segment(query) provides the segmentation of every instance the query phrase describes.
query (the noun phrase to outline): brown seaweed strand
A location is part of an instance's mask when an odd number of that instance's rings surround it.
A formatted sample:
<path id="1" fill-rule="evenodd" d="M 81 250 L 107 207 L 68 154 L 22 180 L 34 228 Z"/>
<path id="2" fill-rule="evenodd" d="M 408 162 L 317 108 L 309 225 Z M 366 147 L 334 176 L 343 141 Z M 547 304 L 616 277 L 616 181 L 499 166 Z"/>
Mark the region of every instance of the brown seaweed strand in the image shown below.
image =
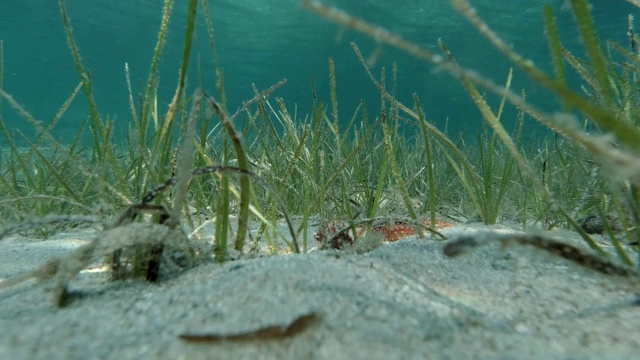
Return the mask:
<path id="1" fill-rule="evenodd" d="M 614 262 L 608 259 L 572 245 L 547 237 L 541 235 L 527 234 L 510 234 L 506 235 L 490 234 L 477 234 L 473 235 L 465 235 L 453 240 L 444 246 L 443 250 L 443 254 L 447 257 L 453 258 L 467 253 L 483 245 L 494 242 L 500 242 L 503 246 L 515 243 L 521 245 L 529 245 L 555 255 L 559 256 L 583 267 L 588 268 L 606 275 L 612 275 L 626 277 L 636 278 L 640 279 L 640 274 L 633 269 Z"/>

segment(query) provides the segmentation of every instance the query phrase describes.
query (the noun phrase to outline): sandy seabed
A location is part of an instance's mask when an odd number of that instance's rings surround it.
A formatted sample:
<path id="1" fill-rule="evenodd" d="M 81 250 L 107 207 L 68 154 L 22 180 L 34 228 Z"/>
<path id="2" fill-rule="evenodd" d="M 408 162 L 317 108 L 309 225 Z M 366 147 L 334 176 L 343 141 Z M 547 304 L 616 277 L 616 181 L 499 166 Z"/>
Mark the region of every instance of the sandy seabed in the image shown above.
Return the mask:
<path id="1" fill-rule="evenodd" d="M 0 359 L 460 359 L 637 359 L 640 353 L 640 288 L 628 279 L 603 275 L 526 247 L 501 248 L 490 244 L 460 258 L 448 259 L 441 254 L 445 240 L 411 238 L 384 245 L 363 255 L 334 251 L 315 251 L 302 255 L 277 255 L 231 261 L 222 265 L 207 263 L 155 284 L 138 281 L 110 282 L 105 272 L 84 271 L 69 286 L 82 295 L 64 309 L 53 307 L 48 283 L 28 282 L 0 291 Z M 64 255 L 91 238 L 91 230 L 59 235 L 43 242 L 21 237 L 0 241 L 0 280 L 34 269 L 51 257 Z M 487 227 L 479 225 L 456 225 L 443 231 L 448 236 L 485 230 L 502 231 L 504 227 Z M 186 341 L 181 335 L 213 335 L 228 335 L 227 340 Z M 568 232 L 555 233 L 569 242 L 581 244 L 576 234 Z M 300 328 L 295 324 L 306 317 L 314 320 Z"/>

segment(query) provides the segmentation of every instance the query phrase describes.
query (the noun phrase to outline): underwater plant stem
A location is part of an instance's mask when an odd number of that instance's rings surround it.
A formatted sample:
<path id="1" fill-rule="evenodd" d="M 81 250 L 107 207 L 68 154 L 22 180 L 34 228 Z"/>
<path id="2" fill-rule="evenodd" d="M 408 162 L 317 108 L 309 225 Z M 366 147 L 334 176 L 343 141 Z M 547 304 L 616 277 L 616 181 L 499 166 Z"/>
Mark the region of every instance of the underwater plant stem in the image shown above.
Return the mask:
<path id="1" fill-rule="evenodd" d="M 430 219 L 430 224 L 436 224 L 436 204 L 434 172 L 434 166 L 431 149 L 431 143 L 429 139 L 428 129 L 426 125 L 426 120 L 417 94 L 414 94 L 414 102 L 419 119 L 419 122 L 422 133 L 425 146 L 425 151 L 427 166 L 428 185 L 429 193 L 428 195 Z"/>
<path id="2" fill-rule="evenodd" d="M 194 34 L 198 0 L 190 0 L 189 5 L 187 23 L 185 34 L 185 38 L 183 50 L 182 61 L 180 70 L 178 83 L 175 94 L 164 120 L 162 128 L 160 132 L 159 139 L 163 139 L 166 135 L 173 123 L 174 118 L 184 91 L 186 77 Z"/>
<path id="3" fill-rule="evenodd" d="M 191 170 L 193 162 L 193 153 L 195 148 L 196 126 L 197 119 L 200 117 L 202 98 L 200 91 L 196 91 L 193 97 L 192 104 L 191 113 L 186 121 L 185 132 L 183 140 L 183 144 L 179 152 L 179 159 L 177 168 L 177 178 L 173 200 L 173 205 L 172 212 L 167 225 L 171 228 L 175 228 L 178 224 L 182 210 L 186 202 L 188 188 L 191 177 Z"/>
<path id="4" fill-rule="evenodd" d="M 99 148 L 100 143 L 105 140 L 105 130 L 96 105 L 93 95 L 91 81 L 89 74 L 86 73 L 79 53 L 77 45 L 73 36 L 73 32 L 67 12 L 64 0 L 59 0 L 59 6 L 61 13 L 63 23 L 67 38 L 68 44 L 78 72 L 83 84 L 85 94 L 89 107 L 92 128 L 96 129 L 92 132 L 95 149 Z M 102 155 L 99 151 L 97 154 L 100 160 L 101 160 Z"/>
<path id="5" fill-rule="evenodd" d="M 381 110 L 381 124 L 383 132 L 387 161 L 388 161 L 397 186 L 409 215 L 413 221 L 417 221 L 417 216 L 413 208 L 410 197 L 409 197 L 396 160 L 391 137 L 391 133 L 389 129 L 389 125 L 387 121 L 387 117 L 385 103 L 385 93 L 386 93 L 384 77 L 384 70 L 382 73 L 382 78 L 380 82 L 381 88 L 380 94 L 382 107 Z M 418 233 L 421 237 L 423 233 L 422 229 L 418 228 Z"/>
<path id="6" fill-rule="evenodd" d="M 158 61 L 164 45 L 173 3 L 173 0 L 165 0 L 163 9 L 163 13 L 161 25 L 158 35 L 156 44 L 151 62 L 150 71 L 143 101 L 144 101 L 143 108 L 140 118 L 140 123 L 138 128 L 140 139 L 140 145 L 143 146 L 147 137 L 148 125 L 150 117 L 151 105 L 154 103 L 151 98 L 151 94 L 153 93 L 157 69 Z"/>

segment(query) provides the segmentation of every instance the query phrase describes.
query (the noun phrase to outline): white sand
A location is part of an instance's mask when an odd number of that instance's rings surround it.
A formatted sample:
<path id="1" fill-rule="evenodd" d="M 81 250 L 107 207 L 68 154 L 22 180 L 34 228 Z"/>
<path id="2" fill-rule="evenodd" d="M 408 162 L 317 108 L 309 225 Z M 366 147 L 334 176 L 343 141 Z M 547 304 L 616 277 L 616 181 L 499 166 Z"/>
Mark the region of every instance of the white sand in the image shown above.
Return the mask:
<path id="1" fill-rule="evenodd" d="M 406 359 L 637 359 L 640 353 L 640 308 L 637 304 L 638 287 L 625 279 L 605 276 L 528 248 L 514 247 L 503 250 L 491 245 L 463 257 L 449 260 L 442 255 L 443 241 L 414 238 L 383 246 L 365 255 L 350 255 L 333 251 L 317 251 L 304 255 L 284 255 L 232 261 L 223 265 L 205 264 L 154 285 L 143 281 L 109 282 L 107 274 L 99 272 L 84 272 L 72 282 L 71 289 L 83 294 L 66 308 L 58 309 L 52 305 L 47 284 L 30 282 L 0 291 L 0 359 Z M 42 241 L 16 238 L 0 240 L 0 280 L 33 269 L 50 257 L 65 254 L 91 236 L 86 231 Z M 286 326 L 302 314 L 319 313 L 322 320 L 295 336 L 281 340 L 210 343 L 189 343 L 177 337 L 183 333 L 210 333 L 225 334 L 249 332 L 273 325 Z M 445 234 L 473 231 L 481 226 L 446 229 Z"/>

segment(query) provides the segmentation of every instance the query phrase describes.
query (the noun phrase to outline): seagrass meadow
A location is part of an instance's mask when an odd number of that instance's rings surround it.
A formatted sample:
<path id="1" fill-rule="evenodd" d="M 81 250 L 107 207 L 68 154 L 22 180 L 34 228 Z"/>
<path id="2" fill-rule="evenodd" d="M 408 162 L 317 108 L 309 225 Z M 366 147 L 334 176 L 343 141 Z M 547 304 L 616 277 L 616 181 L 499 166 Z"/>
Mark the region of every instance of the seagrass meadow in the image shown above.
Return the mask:
<path id="1" fill-rule="evenodd" d="M 48 310 L 38 326 L 8 332 L 0 356 L 45 358 L 54 347 L 61 358 L 137 356 L 207 358 L 214 350 L 228 357 L 302 358 L 364 357 L 373 353 L 410 358 L 458 358 L 475 349 L 488 358 L 498 356 L 603 358 L 610 352 L 623 358 L 637 349 L 640 281 L 640 40 L 633 25 L 639 2 L 575 0 L 500 4 L 482 0 L 413 1 L 393 10 L 388 1 L 138 1 L 106 4 L 61 0 L 40 5 L 10 0 L 0 16 L 0 76 L 0 256 L 20 269 L 0 267 L 0 302 L 10 303 L 0 315 L 3 330 L 17 322 L 30 323 L 29 305 Z M 96 351 L 72 342 L 32 341 L 52 326 L 62 326 L 68 336 L 97 322 L 108 324 L 99 332 L 107 338 L 118 328 L 132 329 L 133 343 L 97 341 Z M 54 249 L 46 256 L 29 259 L 19 251 L 38 253 L 42 247 Z M 151 326 L 147 319 L 160 319 L 169 307 L 164 323 Z M 554 332 L 572 334 L 557 345 Z M 37 22 L 29 34 L 19 27 Z M 28 49 L 37 40 L 47 47 Z M 347 329 L 356 318 L 356 331 Z"/>

